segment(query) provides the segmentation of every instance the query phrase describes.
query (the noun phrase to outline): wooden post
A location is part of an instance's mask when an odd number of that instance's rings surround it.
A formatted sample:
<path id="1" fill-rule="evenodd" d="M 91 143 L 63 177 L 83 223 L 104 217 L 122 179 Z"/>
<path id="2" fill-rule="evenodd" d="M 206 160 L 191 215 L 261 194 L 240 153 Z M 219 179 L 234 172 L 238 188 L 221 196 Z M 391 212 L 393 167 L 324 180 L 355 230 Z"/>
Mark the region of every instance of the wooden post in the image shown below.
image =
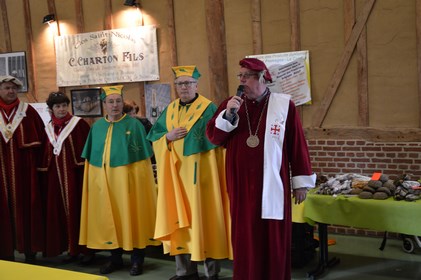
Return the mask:
<path id="1" fill-rule="evenodd" d="M 34 46 L 32 30 L 31 17 L 30 9 L 29 0 L 23 0 L 24 14 L 25 25 L 26 35 L 26 39 L 28 46 L 27 53 L 28 83 L 28 92 L 26 95 L 30 102 L 37 102 L 38 100 L 35 88 L 36 74 L 36 70 L 34 64 L 35 59 L 34 58 Z"/>
<path id="2" fill-rule="evenodd" d="M 419 121 L 419 127 L 421 127 L 421 0 L 416 0 L 416 35 L 417 49 L 417 53 L 418 79 L 418 95 Z"/>
<path id="3" fill-rule="evenodd" d="M 12 51 L 11 42 L 10 30 L 8 18 L 7 9 L 5 0 L 0 0 L 0 6 L 2 17 L 2 22 L 3 22 L 5 38 L 4 37 L 6 47 L 5 52 L 10 52 Z"/>
<path id="4" fill-rule="evenodd" d="M 170 62 L 171 66 L 177 66 L 178 64 L 177 54 L 176 33 L 175 28 L 174 9 L 174 5 L 173 0 L 167 0 L 168 20 L 167 24 L 168 30 L 168 36 L 170 55 Z M 175 90 L 171 90 L 171 98 L 173 101 L 176 97 Z M 171 82 L 171 86 L 173 89 L 173 85 Z"/>
<path id="5" fill-rule="evenodd" d="M 262 47 L 262 41 L 261 20 L 261 4 L 260 0 L 252 0 L 252 7 L 251 11 L 252 23 L 252 30 L 253 50 L 253 54 L 260 54 L 263 52 Z"/>
<path id="6" fill-rule="evenodd" d="M 367 50 L 367 34 L 366 27 L 364 27 L 357 42 L 356 52 L 357 58 L 358 64 L 357 62 L 358 104 L 358 125 L 365 127 L 369 125 L 368 95 L 368 73 Z M 344 20 L 345 18 L 344 26 L 345 42 L 347 42 L 351 34 L 353 26 L 355 25 L 355 0 L 344 0 Z"/>
<path id="7" fill-rule="evenodd" d="M 223 0 L 205 0 L 206 14 L 206 26 L 208 42 L 209 56 L 209 60 L 210 92 L 211 98 L 216 104 L 220 104 L 223 100 L 229 96 L 228 89 L 228 79 L 226 45 L 225 32 L 224 9 Z"/>
<path id="8" fill-rule="evenodd" d="M 291 48 L 294 52 L 295 51 L 301 50 L 301 41 L 300 34 L 301 36 L 300 25 L 300 11 L 299 0 L 290 0 L 290 16 L 291 36 Z"/>

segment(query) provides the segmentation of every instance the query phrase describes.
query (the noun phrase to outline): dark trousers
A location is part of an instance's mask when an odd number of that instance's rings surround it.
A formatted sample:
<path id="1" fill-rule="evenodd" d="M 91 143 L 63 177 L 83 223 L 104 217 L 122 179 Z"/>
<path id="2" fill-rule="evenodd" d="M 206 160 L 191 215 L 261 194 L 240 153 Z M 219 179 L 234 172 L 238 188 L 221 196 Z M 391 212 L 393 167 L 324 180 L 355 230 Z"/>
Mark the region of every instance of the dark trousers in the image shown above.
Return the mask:
<path id="1" fill-rule="evenodd" d="M 131 251 L 131 263 L 137 263 L 141 265 L 144 263 L 145 253 L 145 249 L 141 249 L 135 248 L 133 249 L 135 250 Z M 118 248 L 118 249 L 111 250 L 111 256 L 110 258 L 111 262 L 118 264 L 122 264 L 123 262 L 122 256 L 124 251 L 122 248 Z"/>

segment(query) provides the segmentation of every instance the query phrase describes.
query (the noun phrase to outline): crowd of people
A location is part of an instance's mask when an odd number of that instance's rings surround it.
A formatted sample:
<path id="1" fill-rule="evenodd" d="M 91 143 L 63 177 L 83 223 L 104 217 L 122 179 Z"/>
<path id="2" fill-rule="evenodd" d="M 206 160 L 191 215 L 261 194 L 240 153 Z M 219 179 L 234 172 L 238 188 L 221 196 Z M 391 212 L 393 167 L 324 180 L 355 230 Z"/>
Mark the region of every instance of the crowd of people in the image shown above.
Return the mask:
<path id="1" fill-rule="evenodd" d="M 308 189 L 314 187 L 316 175 L 312 173 L 308 150 L 297 110 L 287 94 L 271 93 L 266 84 L 272 80 L 264 62 L 254 58 L 244 58 L 239 63 L 240 94 L 228 98 L 218 106 L 198 92 L 200 74 L 196 66 L 173 66 L 174 84 L 178 97 L 168 105 L 153 125 L 147 119 L 137 117 L 139 107 L 133 102 L 124 100 L 122 84 L 102 87 L 101 99 L 106 114 L 90 127 L 87 122 L 69 112 L 69 98 L 62 92 L 51 92 L 46 101 L 51 117 L 50 121 L 45 127 L 38 113 L 28 104 L 19 100 L 17 93 L 23 84 L 13 76 L 0 76 L 0 172 L 0 259 L 14 261 L 15 250 L 24 254 L 26 263 L 36 263 L 36 255 L 40 252 L 45 257 L 53 257 L 65 254 L 64 262 L 80 261 L 84 266 L 92 263 L 98 250 L 111 252 L 109 259 L 100 269 L 100 274 L 108 274 L 123 268 L 123 252 L 130 253 L 131 266 L 129 274 L 133 276 L 142 274 L 146 246 L 162 246 L 163 253 L 175 256 L 175 274 L 170 280 L 200 280 L 197 264 L 203 261 L 205 279 L 218 279 L 221 259 L 233 259 L 233 279 L 291 279 L 291 203 L 303 203 Z M 156 163 L 156 176 L 153 168 Z"/>

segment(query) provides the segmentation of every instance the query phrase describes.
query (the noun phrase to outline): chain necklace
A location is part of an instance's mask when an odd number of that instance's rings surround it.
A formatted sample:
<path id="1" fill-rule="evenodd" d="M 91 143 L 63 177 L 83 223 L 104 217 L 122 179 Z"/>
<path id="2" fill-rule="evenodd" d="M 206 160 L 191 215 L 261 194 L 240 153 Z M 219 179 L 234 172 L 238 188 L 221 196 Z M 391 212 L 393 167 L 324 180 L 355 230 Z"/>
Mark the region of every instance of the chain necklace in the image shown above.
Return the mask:
<path id="1" fill-rule="evenodd" d="M 247 100 L 245 100 L 245 108 L 248 125 L 249 131 L 249 136 L 246 141 L 247 146 L 254 148 L 258 146 L 260 141 L 257 135 L 258 133 L 259 128 L 263 113 L 267 105 L 269 97 L 269 94 L 267 94 L 264 106 L 259 117 L 257 126 L 254 135 L 252 133 L 249 115 L 247 105 Z"/>

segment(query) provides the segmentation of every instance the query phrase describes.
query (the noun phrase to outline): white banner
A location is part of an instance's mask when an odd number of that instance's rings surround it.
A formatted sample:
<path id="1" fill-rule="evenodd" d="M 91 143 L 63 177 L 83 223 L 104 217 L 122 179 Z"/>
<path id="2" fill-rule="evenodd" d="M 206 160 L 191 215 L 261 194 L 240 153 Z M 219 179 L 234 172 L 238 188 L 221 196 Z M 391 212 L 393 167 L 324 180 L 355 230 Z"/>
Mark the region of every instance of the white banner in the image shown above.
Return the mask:
<path id="1" fill-rule="evenodd" d="M 151 81 L 159 80 L 158 52 L 155 26 L 141 26 L 125 29 L 117 29 L 71 35 L 64 35 L 56 37 L 55 42 L 57 70 L 57 86 L 68 86 L 102 84 L 126 82 Z"/>

